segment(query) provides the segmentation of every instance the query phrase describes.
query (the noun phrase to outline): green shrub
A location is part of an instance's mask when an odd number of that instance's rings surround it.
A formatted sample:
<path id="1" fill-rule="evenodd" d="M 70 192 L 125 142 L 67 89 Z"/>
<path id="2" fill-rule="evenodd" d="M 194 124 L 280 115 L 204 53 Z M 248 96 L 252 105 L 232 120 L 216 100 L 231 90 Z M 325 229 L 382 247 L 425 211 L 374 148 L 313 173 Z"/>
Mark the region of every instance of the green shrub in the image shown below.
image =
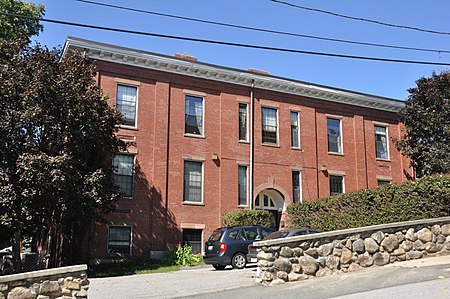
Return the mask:
<path id="1" fill-rule="evenodd" d="M 200 257 L 196 255 L 194 255 L 192 251 L 192 247 L 188 245 L 181 246 L 181 244 L 179 244 L 176 253 L 177 261 L 177 265 L 184 266 L 191 266 L 200 262 Z"/>
<path id="2" fill-rule="evenodd" d="M 270 227 L 271 223 L 271 218 L 270 213 L 266 210 L 246 210 L 238 209 L 240 210 L 235 210 L 224 213 L 222 217 L 222 223 L 223 227 L 237 226 L 248 225 L 259 225 L 267 227 Z"/>
<path id="3" fill-rule="evenodd" d="M 357 227 L 404 221 L 450 216 L 450 175 L 439 175 L 401 184 L 384 185 L 372 190 L 362 190 L 334 197 L 325 198 L 299 204 L 290 205 L 287 210 L 290 221 L 289 228 L 309 227 L 324 231 L 329 231 Z"/>

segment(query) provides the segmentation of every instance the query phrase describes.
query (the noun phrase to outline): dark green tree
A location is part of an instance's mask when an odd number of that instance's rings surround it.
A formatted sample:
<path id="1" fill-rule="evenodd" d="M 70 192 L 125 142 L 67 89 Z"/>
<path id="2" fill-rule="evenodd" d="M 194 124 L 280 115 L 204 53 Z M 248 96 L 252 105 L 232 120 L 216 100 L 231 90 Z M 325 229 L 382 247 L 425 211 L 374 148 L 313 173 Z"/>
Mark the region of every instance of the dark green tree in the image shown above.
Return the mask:
<path id="1" fill-rule="evenodd" d="M 404 108 L 399 112 L 400 120 L 405 126 L 405 132 L 402 140 L 397 140 L 396 144 L 398 148 L 407 157 L 411 159 L 412 165 L 415 169 L 418 177 L 441 173 L 450 173 L 450 72 L 443 72 L 439 74 L 433 73 L 431 77 L 427 78 L 423 77 L 416 81 L 417 87 L 408 90 L 410 94 Z"/>
<path id="2" fill-rule="evenodd" d="M 38 20 L 32 19 L 21 18 L 13 16 L 4 15 L 0 15 L 0 38 L 12 41 L 23 37 L 28 43 L 31 36 L 39 34 L 43 29 L 43 27 Z M 42 4 L 37 5 L 31 2 L 25 2 L 14 0 L 0 0 L 0 12 L 21 15 L 36 18 L 41 18 L 45 13 L 45 8 Z"/>
<path id="3" fill-rule="evenodd" d="M 74 263 L 80 258 L 80 246 L 84 233 L 93 220 L 100 219 L 109 211 L 119 195 L 113 180 L 111 159 L 115 152 L 124 149 L 124 145 L 116 136 L 117 127 L 122 117 L 110 107 L 93 79 L 96 73 L 94 65 L 87 58 L 75 53 L 70 53 L 61 59 L 61 50 L 49 50 L 38 45 L 34 47 L 23 47 L 23 41 L 12 42 L 0 40 L 0 134 L 0 223 L 14 231 L 14 247 L 17 258 L 19 243 L 24 233 L 31 233 L 37 237 L 38 249 L 50 255 L 50 267 Z"/>

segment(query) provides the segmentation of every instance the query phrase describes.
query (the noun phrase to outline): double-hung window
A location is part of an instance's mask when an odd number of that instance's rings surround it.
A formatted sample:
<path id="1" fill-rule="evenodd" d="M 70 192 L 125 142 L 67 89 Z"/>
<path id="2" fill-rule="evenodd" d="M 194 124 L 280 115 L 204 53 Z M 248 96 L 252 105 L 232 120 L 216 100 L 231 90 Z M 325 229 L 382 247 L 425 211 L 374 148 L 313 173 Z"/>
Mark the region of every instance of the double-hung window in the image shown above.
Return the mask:
<path id="1" fill-rule="evenodd" d="M 332 196 L 342 194 L 344 193 L 344 178 L 343 176 L 335 175 L 331 175 L 329 176 L 330 184 L 330 195 Z"/>
<path id="2" fill-rule="evenodd" d="M 137 90 L 138 87 L 119 84 L 117 85 L 116 100 L 116 108 L 123 116 L 123 124 L 126 125 L 136 127 Z"/>
<path id="3" fill-rule="evenodd" d="M 389 159 L 388 142 L 388 135 L 387 128 L 383 126 L 375 126 L 375 136 L 376 154 L 376 158 L 385 159 Z"/>
<path id="4" fill-rule="evenodd" d="M 262 110 L 262 142 L 264 143 L 277 144 L 277 109 L 273 108 L 263 107 Z"/>
<path id="5" fill-rule="evenodd" d="M 203 201 L 202 190 L 203 178 L 202 174 L 203 170 L 203 163 L 196 161 L 184 161 L 184 202 L 195 202 L 200 203 Z"/>
<path id="6" fill-rule="evenodd" d="M 134 155 L 124 154 L 116 154 L 113 160 L 114 182 L 119 188 L 121 195 L 125 197 L 132 197 L 133 193 L 133 184 L 134 162 Z"/>
<path id="7" fill-rule="evenodd" d="M 204 132 L 203 130 L 204 116 L 204 101 L 203 97 L 199 97 L 187 95 L 185 97 L 185 134 L 189 134 L 203 136 Z"/>
<path id="8" fill-rule="evenodd" d="M 291 111 L 291 147 L 295 148 L 299 148 L 300 146 L 300 139 L 299 120 L 299 113 L 294 111 Z"/>
<path id="9" fill-rule="evenodd" d="M 340 119 L 332 118 L 327 118 L 327 123 L 328 145 L 328 152 L 335 153 L 342 153 L 342 144 L 341 125 L 341 121 Z"/>
<path id="10" fill-rule="evenodd" d="M 301 184 L 300 171 L 293 171 L 292 174 L 292 178 L 293 196 L 293 202 L 296 203 L 301 203 Z"/>
<path id="11" fill-rule="evenodd" d="M 247 205 L 248 203 L 248 190 L 247 186 L 248 186 L 247 166 L 238 166 L 238 204 L 242 206 Z"/>
<path id="12" fill-rule="evenodd" d="M 110 226 L 108 234 L 108 253 L 111 254 L 126 255 L 130 255 L 131 249 L 131 227 L 125 226 Z"/>
<path id="13" fill-rule="evenodd" d="M 245 103 L 239 103 L 239 141 L 248 141 L 248 105 Z"/>

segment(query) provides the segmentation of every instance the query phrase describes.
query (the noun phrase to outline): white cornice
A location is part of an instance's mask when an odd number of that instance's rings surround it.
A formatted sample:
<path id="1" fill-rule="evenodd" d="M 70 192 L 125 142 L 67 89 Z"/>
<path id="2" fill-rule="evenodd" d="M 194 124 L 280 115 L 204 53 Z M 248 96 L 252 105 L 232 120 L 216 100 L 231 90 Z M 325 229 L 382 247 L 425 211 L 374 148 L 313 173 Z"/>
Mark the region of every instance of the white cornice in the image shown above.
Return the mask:
<path id="1" fill-rule="evenodd" d="M 159 71 L 172 73 L 233 84 L 244 86 L 250 86 L 253 79 L 256 88 L 289 94 L 303 96 L 328 101 L 341 103 L 374 109 L 393 112 L 397 112 L 405 105 L 402 101 L 354 92 L 298 81 L 267 75 L 260 74 L 208 64 L 180 59 L 168 56 L 91 41 L 72 37 L 69 37 L 66 41 L 63 54 L 65 55 L 68 51 L 79 51 L 86 54 L 93 59 L 140 67 Z"/>

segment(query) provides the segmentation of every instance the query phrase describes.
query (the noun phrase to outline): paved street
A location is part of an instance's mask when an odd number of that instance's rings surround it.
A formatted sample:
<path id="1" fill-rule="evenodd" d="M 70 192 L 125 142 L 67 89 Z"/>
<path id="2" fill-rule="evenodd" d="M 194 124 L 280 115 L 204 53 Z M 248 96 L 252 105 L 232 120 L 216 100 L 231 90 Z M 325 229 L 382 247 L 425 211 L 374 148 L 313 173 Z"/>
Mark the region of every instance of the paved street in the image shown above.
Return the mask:
<path id="1" fill-rule="evenodd" d="M 217 271 L 208 266 L 199 268 L 167 273 L 130 276 L 111 278 L 91 279 L 91 287 L 89 291 L 89 297 L 94 299 L 113 298 L 181 298 L 185 297 L 194 298 L 271 298 L 346 299 L 405 298 L 411 299 L 418 298 L 450 298 L 450 256 L 429 258 L 368 269 L 354 273 L 318 278 L 272 287 L 265 287 L 255 283 L 256 267 L 250 267 L 243 270 L 231 270 Z"/>
<path id="2" fill-rule="evenodd" d="M 256 266 L 251 266 L 242 270 L 235 270 L 228 267 L 222 271 L 217 271 L 211 265 L 198 268 L 173 272 L 106 278 L 95 278 L 90 280 L 89 298 L 97 299 L 128 298 L 166 298 L 189 297 L 198 294 L 210 294 L 215 292 L 244 287 L 257 285 L 255 282 Z"/>

